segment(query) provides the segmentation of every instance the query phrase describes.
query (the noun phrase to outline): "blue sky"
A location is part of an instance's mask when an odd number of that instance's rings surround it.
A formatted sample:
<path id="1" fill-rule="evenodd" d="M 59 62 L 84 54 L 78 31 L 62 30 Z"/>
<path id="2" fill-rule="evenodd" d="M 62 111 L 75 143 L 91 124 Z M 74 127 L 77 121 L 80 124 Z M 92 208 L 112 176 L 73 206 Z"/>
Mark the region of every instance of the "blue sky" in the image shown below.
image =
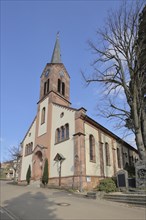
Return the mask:
<path id="1" fill-rule="evenodd" d="M 99 85 L 95 84 L 86 88 L 80 72 L 82 70 L 88 73 L 91 73 L 91 63 L 94 59 L 87 42 L 90 38 L 93 42 L 96 38 L 96 30 L 103 27 L 108 10 L 119 8 L 121 1 L 106 0 L 92 1 L 17 1 L 6 1 L 1 1 L 1 138 L 0 136 L 2 160 L 7 159 L 7 148 L 19 144 L 22 140 L 36 114 L 37 106 L 37 102 L 39 98 L 40 76 L 47 62 L 50 62 L 54 46 L 57 31 L 60 31 L 60 41 L 62 61 L 71 77 L 71 98 L 72 106 L 78 108 L 82 106 L 86 108 L 88 115 L 118 135 L 121 134 L 117 131 L 113 130 L 112 124 L 108 122 L 104 119 L 96 116 L 96 105 L 100 97 Z"/>

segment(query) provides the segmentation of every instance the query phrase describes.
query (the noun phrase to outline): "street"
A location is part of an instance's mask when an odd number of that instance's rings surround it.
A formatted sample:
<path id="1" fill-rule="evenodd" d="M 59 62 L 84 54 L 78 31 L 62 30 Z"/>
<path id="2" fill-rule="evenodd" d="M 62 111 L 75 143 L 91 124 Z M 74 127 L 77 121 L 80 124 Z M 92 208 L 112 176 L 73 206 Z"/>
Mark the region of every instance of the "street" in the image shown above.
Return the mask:
<path id="1" fill-rule="evenodd" d="M 71 219 L 97 219 L 126 220 L 144 220 L 146 217 L 146 210 L 143 208 L 135 207 L 131 207 L 127 205 L 107 201 L 100 199 L 95 200 L 78 197 L 66 191 L 62 190 L 52 189 L 36 188 L 32 188 L 28 186 L 21 186 L 13 185 L 8 182 L 4 181 L 0 181 L 1 197 L 1 207 L 0 211 L 2 220 L 6 219 L 10 220 L 19 219 L 23 220 L 32 219 L 54 219 L 58 220 Z"/>

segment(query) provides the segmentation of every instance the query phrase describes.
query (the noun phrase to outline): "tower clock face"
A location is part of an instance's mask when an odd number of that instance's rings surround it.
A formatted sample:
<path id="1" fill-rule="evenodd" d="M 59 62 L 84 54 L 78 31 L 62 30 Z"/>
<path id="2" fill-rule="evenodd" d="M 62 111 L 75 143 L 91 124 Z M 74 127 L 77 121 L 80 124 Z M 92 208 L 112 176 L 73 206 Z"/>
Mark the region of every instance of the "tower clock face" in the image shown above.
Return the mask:
<path id="1" fill-rule="evenodd" d="M 48 69 L 45 73 L 46 78 L 49 74 L 50 70 Z"/>
<path id="2" fill-rule="evenodd" d="M 59 73 L 60 77 L 64 77 L 64 72 L 62 71 Z"/>

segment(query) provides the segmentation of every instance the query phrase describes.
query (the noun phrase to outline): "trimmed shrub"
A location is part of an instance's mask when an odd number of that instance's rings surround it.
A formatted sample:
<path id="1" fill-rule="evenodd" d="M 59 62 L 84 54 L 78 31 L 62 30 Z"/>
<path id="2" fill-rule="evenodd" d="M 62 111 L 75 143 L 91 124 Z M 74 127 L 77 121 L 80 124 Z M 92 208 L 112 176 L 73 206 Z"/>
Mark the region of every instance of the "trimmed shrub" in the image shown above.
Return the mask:
<path id="1" fill-rule="evenodd" d="M 30 164 L 27 171 L 26 178 L 27 184 L 31 183 L 30 182 L 31 176 L 31 169 Z"/>
<path id="2" fill-rule="evenodd" d="M 116 186 L 117 187 L 118 187 L 117 182 L 117 178 L 118 177 L 114 176 L 110 178 L 114 181 L 114 182 Z"/>
<path id="3" fill-rule="evenodd" d="M 48 184 L 48 159 L 46 159 L 45 162 L 43 174 L 42 178 L 42 182 L 44 185 Z"/>
<path id="4" fill-rule="evenodd" d="M 97 190 L 102 191 L 104 191 L 108 193 L 109 192 L 113 192 L 117 191 L 116 185 L 114 181 L 113 182 L 112 178 L 106 178 L 102 180 L 101 179 L 99 186 L 98 185 Z"/>

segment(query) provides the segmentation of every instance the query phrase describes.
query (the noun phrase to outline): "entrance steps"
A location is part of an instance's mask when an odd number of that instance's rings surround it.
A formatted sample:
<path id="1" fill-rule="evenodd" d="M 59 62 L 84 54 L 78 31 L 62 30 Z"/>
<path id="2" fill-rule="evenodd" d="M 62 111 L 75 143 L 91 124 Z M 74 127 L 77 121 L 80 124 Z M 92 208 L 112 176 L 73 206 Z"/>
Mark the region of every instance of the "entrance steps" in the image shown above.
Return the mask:
<path id="1" fill-rule="evenodd" d="M 112 193 L 114 194 L 110 193 L 112 194 L 105 194 L 103 198 L 104 199 L 115 202 L 125 203 L 131 205 L 139 206 L 142 207 L 146 207 L 146 194 L 128 194 L 130 193 L 126 194 L 116 194 Z"/>
<path id="2" fill-rule="evenodd" d="M 36 188 L 40 188 L 41 184 L 41 181 L 39 180 L 31 180 L 29 185 L 26 187 Z"/>

